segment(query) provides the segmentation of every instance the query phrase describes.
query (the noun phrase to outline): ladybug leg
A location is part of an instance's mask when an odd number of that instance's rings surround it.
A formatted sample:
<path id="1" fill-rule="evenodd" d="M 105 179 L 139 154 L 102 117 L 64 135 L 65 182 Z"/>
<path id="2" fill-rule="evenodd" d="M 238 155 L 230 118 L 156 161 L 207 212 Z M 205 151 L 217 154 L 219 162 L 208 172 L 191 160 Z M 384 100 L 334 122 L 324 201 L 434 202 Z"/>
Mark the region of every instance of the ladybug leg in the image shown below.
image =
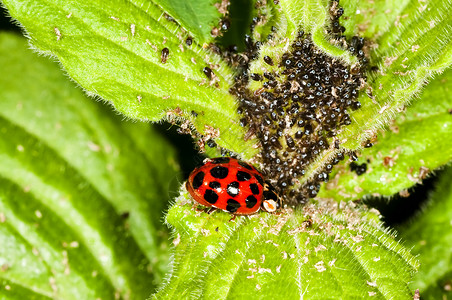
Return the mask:
<path id="1" fill-rule="evenodd" d="M 217 208 L 215 207 L 211 207 L 205 212 L 208 214 L 210 214 L 217 210 Z"/>
<path id="2" fill-rule="evenodd" d="M 236 219 L 237 215 L 234 214 L 230 220 L 227 222 L 232 222 Z"/>
<path id="3" fill-rule="evenodd" d="M 199 204 L 195 203 L 194 203 L 192 207 L 194 209 L 199 212 L 205 211 L 204 210 L 204 208 L 199 208 Z"/>

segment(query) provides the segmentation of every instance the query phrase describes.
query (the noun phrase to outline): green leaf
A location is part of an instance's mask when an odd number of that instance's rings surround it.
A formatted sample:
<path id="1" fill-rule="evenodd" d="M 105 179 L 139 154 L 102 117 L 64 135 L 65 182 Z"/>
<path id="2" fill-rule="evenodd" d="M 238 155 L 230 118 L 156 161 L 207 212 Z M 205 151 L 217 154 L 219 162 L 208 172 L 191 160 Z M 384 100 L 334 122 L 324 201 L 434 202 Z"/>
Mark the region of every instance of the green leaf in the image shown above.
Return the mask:
<path id="1" fill-rule="evenodd" d="M 448 13 L 452 7 L 452 3 L 448 1 L 429 1 L 426 8 L 424 2 L 412 1 L 407 1 L 401 5 L 397 4 L 396 14 L 392 23 L 387 24 L 389 15 L 377 19 L 370 18 L 371 23 L 375 20 L 374 26 L 380 25 L 378 35 L 372 37 L 377 46 L 371 53 L 373 64 L 377 63 L 379 70 L 377 74 L 371 74 L 370 82 L 372 99 L 363 94 L 360 99 L 364 107 L 353 115 L 355 122 L 339 136 L 346 148 L 351 149 L 362 148 L 362 142 L 372 135 L 371 131 L 378 129 L 385 124 L 416 95 L 427 80 L 435 74 L 440 73 L 452 63 L 452 35 L 448 34 L 452 31 L 452 21 Z M 375 9 L 372 5 L 374 15 L 385 14 L 386 5 L 378 5 Z M 360 11 L 369 11 L 370 8 L 357 6 Z"/>
<path id="2" fill-rule="evenodd" d="M 350 169 L 349 162 L 342 162 L 331 175 L 331 181 L 322 188 L 319 197 L 332 197 L 338 200 L 349 199 L 359 199 L 368 194 L 389 196 L 406 189 L 421 181 L 429 172 L 443 166 L 452 160 L 452 143 L 448 136 L 452 136 L 452 92 L 450 84 L 452 80 L 452 69 L 448 69 L 429 84 L 416 101 L 406 109 L 406 113 L 399 116 L 391 123 L 388 131 L 379 131 L 375 146 L 363 150 L 357 162 L 358 165 L 367 164 L 367 172 L 359 176 Z"/>
<path id="3" fill-rule="evenodd" d="M 354 122 L 340 134 L 336 137 L 341 141 L 341 146 L 350 150 L 362 149 L 365 141 L 375 135 L 377 131 L 386 124 L 416 96 L 425 83 L 436 73 L 441 72 L 452 63 L 452 19 L 448 16 L 452 6 L 450 1 L 437 1 L 429 2 L 407 1 L 396 5 L 395 14 L 384 15 L 388 8 L 381 3 L 385 1 L 375 1 L 380 4 L 375 6 L 369 2 L 360 1 L 356 9 L 373 15 L 373 18 L 365 18 L 366 24 L 373 24 L 366 29 L 372 31 L 374 35 L 369 35 L 377 47 L 371 52 L 372 64 L 378 63 L 379 72 L 371 75 L 369 79 L 371 98 L 362 92 L 359 98 L 363 106 L 352 115 Z M 329 150 L 320 155 L 321 159 L 311 166 L 311 171 L 335 155 L 334 151 Z M 359 14 L 355 21 L 359 23 Z"/>
<path id="4" fill-rule="evenodd" d="M 255 2 L 246 0 L 236 0 L 234 1 L 229 1 L 228 10 L 228 14 L 227 19 L 229 22 L 229 29 L 223 33 L 223 35 L 214 41 L 216 44 L 224 46 L 226 48 L 232 45 L 236 45 L 239 51 L 241 52 L 245 50 L 245 45 L 244 40 L 245 34 L 250 34 L 250 28 L 249 24 L 251 24 L 255 11 Z"/>
<path id="5" fill-rule="evenodd" d="M 187 120 L 188 129 L 192 125 L 207 139 L 213 137 L 219 146 L 231 149 L 249 158 L 257 152 L 252 141 L 243 142 L 244 130 L 239 125 L 236 109 L 236 101 L 228 92 L 234 73 L 219 56 L 205 49 L 199 40 L 195 40 L 191 46 L 187 46 L 185 41 L 189 33 L 175 23 L 164 18 L 162 8 L 153 2 L 141 0 L 132 4 L 117 0 L 108 2 L 60 1 L 51 3 L 46 1 L 21 1 L 7 0 L 3 2 L 9 10 L 10 14 L 24 26 L 34 47 L 45 54 L 56 56 L 70 76 L 90 94 L 97 95 L 112 103 L 116 109 L 130 118 L 146 121 L 155 121 L 167 119 L 173 122 Z M 202 70 L 206 66 L 210 67 L 215 75 L 210 82 Z M 162 51 L 165 47 L 170 51 L 166 63 L 162 63 Z M 165 2 L 160 1 L 162 5 L 176 7 Z M 187 19 L 187 13 L 179 17 Z"/>
<path id="6" fill-rule="evenodd" d="M 252 216 L 239 216 L 233 221 L 230 214 L 219 211 L 208 214 L 198 209 L 187 201 L 188 196 L 185 190 L 182 194 L 166 215 L 166 221 L 173 229 L 175 251 L 172 272 L 166 284 L 153 298 L 158 299 L 173 299 L 177 297 L 188 299 L 236 299 L 240 298 L 255 299 L 298 299 L 302 297 L 308 299 L 362 299 L 371 296 L 375 299 L 412 299 L 411 292 L 407 285 L 419 265 L 412 255 L 395 240 L 393 234 L 382 228 L 377 216 L 356 208 L 350 203 L 339 208 L 333 201 L 319 201 L 294 210 L 286 209 L 279 216 L 263 212 Z"/>
<path id="7" fill-rule="evenodd" d="M 26 50 L 26 40 L 3 32 L 0 36 L 0 63 L 9 72 L 0 77 L 0 233 L 1 297 L 16 299 L 44 298 L 77 299 L 126 297 L 141 298 L 148 296 L 162 276 L 166 267 L 165 232 L 160 223 L 161 213 L 169 197 L 169 192 L 177 182 L 175 177 L 178 170 L 174 151 L 160 135 L 146 124 L 131 124 L 123 121 L 106 107 L 87 98 L 65 78 L 55 64 Z"/>
<path id="8" fill-rule="evenodd" d="M 428 204 L 418 215 L 414 217 L 410 223 L 400 229 L 402 236 L 408 247 L 412 247 L 412 254 L 418 255 L 421 265 L 418 272 L 409 285 L 413 288 L 419 288 L 423 299 L 449 299 L 452 295 L 451 286 L 452 266 L 451 262 L 452 252 L 452 233 L 451 229 L 452 211 L 452 186 L 450 182 L 452 171 L 450 167 L 440 174 L 440 180 Z"/>
<path id="9" fill-rule="evenodd" d="M 355 57 L 351 56 L 348 52 L 333 45 L 329 42 L 329 38 L 325 34 L 325 27 L 329 26 L 329 11 L 330 1 L 320 0 L 281 0 L 280 4 L 284 14 L 288 18 L 287 27 L 285 30 L 285 37 L 291 39 L 295 38 L 300 29 L 304 30 L 306 33 L 310 33 L 315 44 L 324 51 L 332 56 L 340 57 L 350 63 L 356 61 Z"/>
<path id="10" fill-rule="evenodd" d="M 212 0 L 154 0 L 153 2 L 158 5 L 167 13 L 172 17 L 184 28 L 193 35 L 193 36 L 198 42 L 200 44 L 212 42 L 213 38 L 211 31 L 213 27 L 218 26 L 218 24 L 222 15 L 219 10 L 221 4 L 216 1 Z M 218 3 L 216 8 L 213 4 Z"/>

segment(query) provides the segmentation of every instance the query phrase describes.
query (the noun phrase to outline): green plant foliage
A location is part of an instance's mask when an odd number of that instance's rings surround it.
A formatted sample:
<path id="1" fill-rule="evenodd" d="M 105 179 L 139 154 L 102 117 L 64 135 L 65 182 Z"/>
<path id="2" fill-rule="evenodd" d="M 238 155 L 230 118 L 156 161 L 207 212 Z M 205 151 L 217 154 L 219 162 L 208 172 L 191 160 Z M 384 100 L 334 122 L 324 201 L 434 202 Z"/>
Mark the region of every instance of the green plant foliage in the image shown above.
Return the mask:
<path id="1" fill-rule="evenodd" d="M 204 43 L 212 42 L 213 38 L 211 31 L 213 27 L 218 26 L 218 24 L 222 15 L 219 10 L 221 7 L 217 1 L 211 0 L 154 0 L 153 2 L 161 7 L 167 14 L 175 19 L 184 28 L 193 35 L 200 45 Z"/>
<path id="2" fill-rule="evenodd" d="M 245 34 L 250 34 L 250 25 L 253 17 L 257 15 L 257 11 L 254 9 L 255 5 L 254 1 L 242 0 L 236 0 L 232 1 L 229 1 L 227 20 L 229 21 L 229 29 L 224 32 L 222 36 L 217 38 L 214 42 L 225 47 L 229 47 L 231 45 L 236 45 L 239 51 L 244 51 L 246 47 L 245 48 L 244 38 Z"/>
<path id="3" fill-rule="evenodd" d="M 175 23 L 166 19 L 163 10 L 153 2 L 139 1 L 133 5 L 122 1 L 95 2 L 75 1 L 59 1 L 51 3 L 46 1 L 3 1 L 12 17 L 16 18 L 25 28 L 33 46 L 45 54 L 56 56 L 70 76 L 88 92 L 111 102 L 117 110 L 130 118 L 146 121 L 156 121 L 166 118 L 170 120 L 188 120 L 202 135 L 214 137 L 218 145 L 235 151 L 248 158 L 257 152 L 252 141 L 245 142 L 243 129 L 239 126 L 236 110 L 236 101 L 228 92 L 234 72 L 215 54 L 207 50 L 195 39 L 190 47 L 186 45 L 186 38 L 191 34 Z M 202 70 L 208 65 L 214 72 L 213 80 L 209 80 Z M 165 63 L 162 62 L 162 51 L 165 47 L 170 51 Z"/>
<path id="4" fill-rule="evenodd" d="M 357 60 L 353 57 L 345 51 L 330 44 L 326 37 L 324 28 L 329 25 L 329 12 L 330 2 L 323 0 L 314 0 L 310 1 L 302 0 L 282 0 L 280 2 L 283 13 L 288 20 L 285 37 L 294 39 L 301 27 L 306 33 L 312 34 L 312 39 L 316 45 L 327 53 L 333 56 L 340 57 L 350 63 Z"/>
<path id="5" fill-rule="evenodd" d="M 452 20 L 449 15 L 452 5 L 452 1 L 441 1 L 437 0 L 426 3 L 417 1 L 401 1 L 403 3 L 386 1 L 376 1 L 377 5 L 371 2 L 360 1 L 356 8 L 360 13 L 351 22 L 355 22 L 359 34 L 369 38 L 374 44 L 369 45 L 372 64 L 378 64 L 378 72 L 370 74 L 369 82 L 370 86 L 366 91 L 371 97 L 362 92 L 360 100 L 364 106 L 353 115 L 355 121 L 348 129 L 338 136 L 346 148 L 351 149 L 362 148 L 362 143 L 368 138 L 374 134 L 376 129 L 387 123 L 401 109 L 418 93 L 426 81 L 434 75 L 443 71 L 452 63 Z M 353 29 L 348 32 L 357 32 Z M 348 4 L 344 4 L 346 9 Z"/>
<path id="6" fill-rule="evenodd" d="M 410 284 L 411 288 L 419 288 L 423 299 L 448 299 L 452 296 L 451 285 L 452 266 L 451 262 L 452 252 L 452 233 L 451 229 L 452 211 L 452 187 L 451 183 L 452 169 L 448 167 L 441 175 L 441 179 L 438 184 L 436 190 L 432 196 L 428 204 L 421 213 L 414 217 L 410 223 L 400 228 L 402 236 L 408 247 L 412 247 L 412 253 L 418 256 L 421 264 L 418 272 Z"/>
<path id="7" fill-rule="evenodd" d="M 449 69 L 429 83 L 418 99 L 392 122 L 387 131 L 380 131 L 373 147 L 363 150 L 357 162 L 358 165 L 367 164 L 367 172 L 359 176 L 351 170 L 349 161 L 344 162 L 333 171 L 330 182 L 324 186 L 318 195 L 322 197 L 332 197 L 338 200 L 349 199 L 358 199 L 368 194 L 389 196 L 408 188 L 422 181 L 429 171 L 434 170 L 448 163 L 452 158 L 452 140 L 444 137 L 452 136 L 452 92 L 451 88 L 452 76 L 452 69 Z"/>
<path id="8" fill-rule="evenodd" d="M 0 34 L 0 64 L 7 72 L 0 80 L 0 299 L 143 299 L 152 294 L 168 269 L 168 234 L 162 223 L 162 214 L 178 180 L 174 149 L 148 124 L 130 124 L 111 114 L 114 108 L 127 119 L 156 122 L 163 120 L 179 124 L 185 132 L 195 134 L 201 149 L 210 138 L 218 145 L 257 165 L 256 155 L 260 150 L 252 131 L 240 126 L 236 99 L 229 92 L 239 71 L 236 60 L 230 65 L 211 49 L 211 41 L 227 45 L 247 32 L 249 27 L 233 29 L 229 35 L 216 39 L 210 33 L 223 17 L 239 16 L 243 27 L 255 16 L 260 16 L 251 35 L 263 43 L 247 71 L 259 73 L 280 68 L 279 62 L 301 30 L 327 55 L 352 66 L 359 61 L 328 34 L 336 2 L 325 0 L 240 1 L 247 8 L 226 14 L 227 1 L 201 0 L 70 1 L 2 0 L 11 16 L 22 25 L 32 47 L 42 54 L 54 58 L 80 88 L 75 88 L 54 64 L 29 52 L 24 40 L 10 34 Z M 452 54 L 452 0 L 357 1 L 340 0 L 345 13 L 341 20 L 347 39 L 357 35 L 367 38 L 364 49 L 370 61 L 367 82 L 363 82 L 359 100 L 363 107 L 350 113 L 352 124 L 339 130 L 328 142 L 331 147 L 320 152 L 295 186 L 302 186 L 316 175 L 342 151 L 362 151 L 357 164 L 367 163 L 367 172 L 359 177 L 345 161 L 331 175 L 319 198 L 302 207 L 286 208 L 279 214 L 260 213 L 231 220 L 231 215 L 218 211 L 208 214 L 192 203 L 184 187 L 166 216 L 166 223 L 173 229 L 173 262 L 165 283 L 152 297 L 158 299 L 224 299 L 228 298 L 311 299 L 411 299 L 413 290 L 420 287 L 427 297 L 448 296 L 444 289 L 450 288 L 450 237 L 439 233 L 447 230 L 450 191 L 445 178 L 434 197 L 445 201 L 431 207 L 416 226 L 404 229 L 404 235 L 425 264 L 411 286 L 419 262 L 398 242 L 393 231 L 384 228 L 376 213 L 351 201 L 370 194 L 390 196 L 420 182 L 427 173 L 451 161 L 452 98 L 450 89 Z M 111 110 L 84 96 L 82 89 L 90 95 L 110 104 Z M 251 81 L 248 87 L 254 93 L 263 83 Z M 364 145 L 376 136 L 375 146 L 364 150 Z M 276 64 L 265 64 L 263 55 L 269 55 Z M 206 149 L 208 156 L 218 155 L 217 148 Z M 253 53 L 239 54 L 242 61 L 248 61 Z M 428 226 L 430 218 L 438 219 L 438 227 Z M 278 79 L 284 81 L 286 75 L 280 73 Z M 205 67 L 213 70 L 211 79 Z M 333 147 L 335 141 L 339 141 L 340 149 Z"/>
<path id="9" fill-rule="evenodd" d="M 363 145 L 394 118 L 419 93 L 425 82 L 448 67 L 452 62 L 452 20 L 448 13 L 452 8 L 452 1 L 437 1 L 426 3 L 414 1 L 388 5 L 386 1 L 367 2 L 345 1 L 341 3 L 348 14 L 343 17 L 348 38 L 356 34 L 369 38 L 364 50 L 371 56 L 371 64 L 378 67 L 378 71 L 369 73 L 368 83 L 364 85 L 359 97 L 362 107 L 350 115 L 354 121 L 335 137 L 328 140 L 333 145 L 333 140 L 338 139 L 342 147 L 349 151 L 363 149 Z M 357 60 L 338 47 L 331 44 L 325 35 L 324 29 L 329 23 L 329 2 L 320 0 L 309 1 L 297 0 L 289 1 L 281 0 L 281 12 L 287 20 L 277 32 L 282 35 L 282 42 L 276 45 L 269 43 L 262 47 L 262 55 L 250 66 L 251 72 L 257 72 L 264 66 L 263 55 L 271 55 L 277 62 L 295 38 L 300 27 L 310 34 L 316 45 L 327 53 L 353 64 Z M 309 180 L 337 155 L 338 151 L 332 147 L 319 154 L 317 159 L 308 167 L 304 176 L 299 178 L 300 186 Z M 260 83 L 252 82 L 249 87 L 253 90 L 260 88 Z M 438 137 L 431 135 L 432 140 Z"/>
<path id="10" fill-rule="evenodd" d="M 411 299 L 411 293 L 407 284 L 419 264 L 394 238 L 391 233 L 382 228 L 377 216 L 372 213 L 357 209 L 353 205 L 345 204 L 341 207 L 331 201 L 321 201 L 309 204 L 302 208 L 285 210 L 279 215 L 262 213 L 248 217 L 238 217 L 230 222 L 231 214 L 218 211 L 208 214 L 200 210 L 187 201 L 188 195 L 184 192 L 169 211 L 166 218 L 167 223 L 173 228 L 175 250 L 172 273 L 166 284 L 153 298 L 158 299 L 173 299 L 177 297 L 185 299 L 262 299 L 297 299 L 301 297 L 309 299 L 362 299 L 372 296 L 372 299 Z"/>
<path id="11" fill-rule="evenodd" d="M 12 34 L 1 33 L 0 38 L 0 63 L 9 73 L 0 77 L 0 273 L 0 298 L 14 299 L 51 298 L 67 299 L 112 298 L 116 296 L 144 299 L 150 293 L 165 271 L 168 255 L 164 249 L 165 231 L 161 224 L 161 213 L 169 199 L 169 192 L 177 182 L 176 175 L 178 171 L 174 150 L 160 135 L 146 124 L 131 124 L 123 121 L 105 106 L 86 98 L 83 93 L 63 76 L 57 65 L 28 51 L 25 39 Z"/>

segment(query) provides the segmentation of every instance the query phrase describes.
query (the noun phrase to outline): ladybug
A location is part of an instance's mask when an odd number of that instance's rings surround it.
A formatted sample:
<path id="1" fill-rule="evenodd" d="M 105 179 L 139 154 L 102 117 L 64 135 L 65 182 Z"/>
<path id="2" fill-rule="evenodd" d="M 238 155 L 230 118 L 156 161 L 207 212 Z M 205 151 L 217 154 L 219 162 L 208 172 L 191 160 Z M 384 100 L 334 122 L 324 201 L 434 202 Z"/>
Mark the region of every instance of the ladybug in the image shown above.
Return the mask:
<path id="1" fill-rule="evenodd" d="M 186 183 L 186 188 L 193 198 L 199 203 L 205 206 L 221 209 L 235 215 L 248 215 L 256 213 L 261 208 L 268 212 L 273 212 L 281 207 L 281 201 L 273 187 L 267 182 L 265 182 L 261 173 L 252 166 L 244 162 L 234 158 L 226 157 L 219 157 L 205 160 L 203 165 L 193 170 Z"/>

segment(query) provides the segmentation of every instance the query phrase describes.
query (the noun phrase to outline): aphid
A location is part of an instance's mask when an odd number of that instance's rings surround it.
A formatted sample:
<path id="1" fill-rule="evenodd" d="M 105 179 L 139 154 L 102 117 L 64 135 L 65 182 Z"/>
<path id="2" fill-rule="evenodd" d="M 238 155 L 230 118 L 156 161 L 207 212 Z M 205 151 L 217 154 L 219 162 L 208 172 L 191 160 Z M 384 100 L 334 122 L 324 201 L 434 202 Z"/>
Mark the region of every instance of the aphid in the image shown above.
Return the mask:
<path id="1" fill-rule="evenodd" d="M 206 144 L 211 148 L 213 148 L 217 146 L 216 142 L 212 139 L 208 139 L 210 140 L 207 140 Z"/>
<path id="2" fill-rule="evenodd" d="M 204 73 L 210 81 L 212 78 L 213 72 L 209 67 L 204 67 L 203 70 Z"/>
<path id="3" fill-rule="evenodd" d="M 244 162 L 234 158 L 224 157 L 219 157 L 206 160 L 204 164 L 196 169 L 190 174 L 186 184 L 186 188 L 195 201 L 205 206 L 217 208 L 236 215 L 247 215 L 257 213 L 261 208 L 268 212 L 273 212 L 281 207 L 281 201 L 273 188 L 269 183 L 265 182 L 261 173 L 252 166 Z"/>
<path id="4" fill-rule="evenodd" d="M 272 58 L 266 55 L 263 59 L 268 65 L 273 66 L 274 63 L 273 62 Z"/>
<path id="5" fill-rule="evenodd" d="M 245 38 L 245 44 L 248 49 L 251 49 L 253 46 L 252 38 L 248 35 L 246 33 Z"/>
<path id="6" fill-rule="evenodd" d="M 259 74 L 255 73 L 251 73 L 250 76 L 252 80 L 256 81 L 260 81 L 262 80 L 262 76 Z"/>
<path id="7" fill-rule="evenodd" d="M 366 163 L 360 164 L 355 163 L 357 162 L 353 162 L 351 163 L 350 164 L 350 170 L 353 171 L 359 176 L 365 173 L 366 173 L 367 169 L 367 165 Z"/>
<path id="8" fill-rule="evenodd" d="M 161 54 L 161 63 L 164 63 L 162 64 L 166 63 L 169 55 L 169 49 L 165 47 L 165 48 L 162 49 Z"/>
<path id="9" fill-rule="evenodd" d="M 227 31 L 230 27 L 230 21 L 228 19 L 224 19 L 221 23 L 221 28 L 223 31 Z"/>
<path id="10" fill-rule="evenodd" d="M 373 146 L 373 143 L 369 140 L 367 140 L 364 145 L 364 148 L 369 148 Z"/>

